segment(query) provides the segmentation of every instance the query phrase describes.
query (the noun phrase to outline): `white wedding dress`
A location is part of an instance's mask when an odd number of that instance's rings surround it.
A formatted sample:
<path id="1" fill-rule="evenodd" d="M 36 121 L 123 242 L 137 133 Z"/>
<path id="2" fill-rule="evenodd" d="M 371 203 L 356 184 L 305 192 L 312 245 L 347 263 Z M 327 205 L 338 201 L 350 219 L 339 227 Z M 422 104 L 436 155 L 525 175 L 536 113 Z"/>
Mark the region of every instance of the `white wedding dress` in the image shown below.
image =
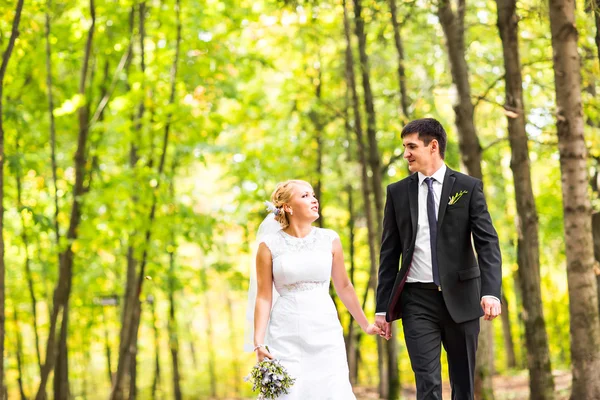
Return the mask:
<path id="1" fill-rule="evenodd" d="M 270 249 L 273 260 L 273 272 L 274 284 L 280 296 L 274 304 L 267 329 L 266 342 L 272 355 L 284 365 L 291 377 L 297 379 L 288 394 L 278 398 L 285 400 L 348 400 L 355 399 L 349 379 L 349 374 L 342 328 L 338 318 L 335 306 L 328 292 L 332 267 L 332 241 L 339 236 L 334 231 L 313 227 L 310 233 L 304 238 L 297 238 L 280 231 L 268 235 L 261 240 Z"/>

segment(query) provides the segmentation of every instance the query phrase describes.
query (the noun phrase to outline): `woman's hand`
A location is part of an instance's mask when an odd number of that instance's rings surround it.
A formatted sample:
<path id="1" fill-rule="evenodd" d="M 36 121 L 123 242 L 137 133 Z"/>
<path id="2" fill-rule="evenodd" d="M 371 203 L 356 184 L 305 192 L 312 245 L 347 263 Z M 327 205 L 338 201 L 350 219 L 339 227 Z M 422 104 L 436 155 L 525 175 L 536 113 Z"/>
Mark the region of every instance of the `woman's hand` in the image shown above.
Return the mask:
<path id="1" fill-rule="evenodd" d="M 376 325 L 374 324 L 370 324 L 365 328 L 363 329 L 365 333 L 366 333 L 369 335 L 380 335 L 384 332 Z"/>
<path id="2" fill-rule="evenodd" d="M 267 358 L 272 360 L 274 358 L 271 354 L 267 349 L 266 346 L 261 346 L 255 350 L 257 357 L 258 362 L 260 362 Z"/>

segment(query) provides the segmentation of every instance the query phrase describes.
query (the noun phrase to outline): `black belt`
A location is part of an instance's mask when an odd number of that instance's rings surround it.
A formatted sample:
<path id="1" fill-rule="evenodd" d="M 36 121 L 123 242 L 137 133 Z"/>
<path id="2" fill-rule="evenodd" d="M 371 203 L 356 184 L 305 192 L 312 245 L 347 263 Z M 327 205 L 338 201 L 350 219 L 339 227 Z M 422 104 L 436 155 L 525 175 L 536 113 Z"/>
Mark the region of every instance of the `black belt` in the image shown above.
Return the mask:
<path id="1" fill-rule="evenodd" d="M 406 287 L 417 288 L 421 289 L 436 290 L 441 291 L 441 287 L 437 286 L 435 283 L 431 282 L 423 283 L 425 282 L 407 282 L 405 283 Z"/>

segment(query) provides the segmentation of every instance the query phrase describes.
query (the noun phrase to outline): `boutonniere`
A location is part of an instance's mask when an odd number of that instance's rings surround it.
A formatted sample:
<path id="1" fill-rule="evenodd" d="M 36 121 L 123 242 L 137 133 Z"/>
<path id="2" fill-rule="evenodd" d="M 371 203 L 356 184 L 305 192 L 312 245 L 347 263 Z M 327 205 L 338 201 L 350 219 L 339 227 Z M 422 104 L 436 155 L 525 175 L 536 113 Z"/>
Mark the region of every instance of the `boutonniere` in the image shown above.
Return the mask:
<path id="1" fill-rule="evenodd" d="M 449 200 L 448 205 L 453 205 L 457 203 L 458 201 L 463 195 L 468 193 L 468 191 L 464 190 L 454 194 L 454 195 L 449 197 Z"/>

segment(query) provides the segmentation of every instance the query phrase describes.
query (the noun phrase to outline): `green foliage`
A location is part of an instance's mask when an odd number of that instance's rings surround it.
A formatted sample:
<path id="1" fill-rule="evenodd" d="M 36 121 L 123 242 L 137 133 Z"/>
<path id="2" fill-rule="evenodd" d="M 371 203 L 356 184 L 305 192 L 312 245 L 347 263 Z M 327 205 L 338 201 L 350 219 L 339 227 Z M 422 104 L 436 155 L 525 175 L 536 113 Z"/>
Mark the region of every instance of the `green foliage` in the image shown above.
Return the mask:
<path id="1" fill-rule="evenodd" d="M 263 204 L 279 181 L 296 178 L 322 184 L 322 215 L 325 226 L 339 231 L 348 258 L 350 243 L 348 200 L 351 192 L 354 203 L 355 288 L 362 299 L 369 277 L 369 260 L 353 113 L 347 97 L 344 58 L 343 11 L 341 1 L 224 0 L 207 2 L 181 1 L 182 37 L 174 104 L 170 104 L 171 70 L 175 53 L 176 25 L 174 0 L 150 0 L 145 3 L 143 42 L 140 29 L 141 0 L 96 1 L 96 24 L 85 96 L 77 95 L 89 22 L 88 1 L 26 2 L 20 33 L 4 82 L 5 178 L 5 229 L 8 311 L 17 310 L 24 343 L 24 378 L 29 397 L 38 380 L 26 259 L 31 271 L 31 286 L 37 298 L 39 334 L 45 342 L 60 253 L 70 246 L 75 256 L 70 312 L 69 344 L 74 397 L 83 396 L 87 384 L 104 399 L 109 390 L 105 345 L 112 351 L 111 368 L 115 369 L 129 249 L 139 266 L 143 252 L 147 252 L 147 269 L 141 298 L 154 297 L 160 335 L 158 350 L 154 346 L 150 309 L 145 304 L 139 338 L 139 365 L 152 366 L 157 350 L 165 367 L 159 390 L 167 397 L 171 394 L 167 328 L 169 294 L 174 294 L 180 346 L 198 351 L 180 350 L 184 392 L 191 399 L 211 396 L 206 348 L 214 349 L 218 373 L 216 387 L 218 396 L 251 395 L 241 383 L 241 372 L 251 365 L 251 355 L 240 355 L 248 274 L 253 265 L 255 231 L 266 214 Z M 460 156 L 453 107 L 456 97 L 449 70 L 444 39 L 433 2 L 397 2 L 403 42 L 410 116 L 401 114 L 394 35 L 387 1 L 363 2 L 379 150 L 385 170 L 384 186 L 407 176 L 399 133 L 408 119 L 430 116 L 440 119 L 448 132 L 447 165 L 460 170 Z M 522 74 L 534 191 L 539 217 L 542 291 L 553 365 L 563 369 L 569 366 L 569 326 L 560 171 L 556 139 L 552 57 L 546 7 L 529 0 L 518 4 Z M 501 241 L 505 290 L 509 303 L 518 356 L 523 359 L 523 310 L 516 285 L 516 210 L 505 117 L 502 48 L 496 27 L 495 1 L 466 2 L 466 40 L 476 124 L 482 149 L 485 188 L 490 210 Z M 583 98 L 590 171 L 600 170 L 600 105 L 597 97 L 599 69 L 594 20 L 579 6 L 577 17 L 582 63 Z M 91 126 L 84 178 L 90 189 L 81 197 L 82 217 L 75 240 L 66 240 L 73 204 L 74 158 L 79 130 L 78 107 L 88 107 L 91 119 L 114 81 L 107 107 Z M 361 338 L 360 384 L 377 386 L 375 340 Z M 6 362 L 9 397 L 16 396 L 16 337 L 8 337 Z M 6 47 L 12 21 L 13 3 L 0 3 L 0 46 Z M 49 16 L 53 109 L 49 111 L 45 37 L 46 12 Z M 57 216 L 51 156 L 50 113 L 55 117 Z M 154 367 L 139 375 L 140 398 L 150 397 Z M 500 322 L 495 324 L 497 369 L 505 372 Z M 359 97 L 363 97 L 356 38 L 352 37 Z M 171 130 L 162 174 L 158 170 L 166 126 Z M 106 296 L 116 296 L 120 306 L 99 306 L 94 300 Z M 406 382 L 410 373 L 407 357 L 401 357 L 402 379 Z M 373 294 L 368 297 L 366 315 L 373 317 Z M 22 188 L 22 205 L 17 202 L 17 176 Z M 342 324 L 348 326 L 349 314 L 340 308 Z M 322 147 L 322 169 L 318 172 L 319 141 Z M 131 47 L 129 63 L 117 68 Z M 15 332 L 16 324 L 7 319 L 7 332 Z M 593 192 L 596 210 L 600 209 L 600 194 Z M 156 198 L 155 218 L 151 223 L 150 210 Z M 361 99 L 362 122 L 367 121 Z"/>

